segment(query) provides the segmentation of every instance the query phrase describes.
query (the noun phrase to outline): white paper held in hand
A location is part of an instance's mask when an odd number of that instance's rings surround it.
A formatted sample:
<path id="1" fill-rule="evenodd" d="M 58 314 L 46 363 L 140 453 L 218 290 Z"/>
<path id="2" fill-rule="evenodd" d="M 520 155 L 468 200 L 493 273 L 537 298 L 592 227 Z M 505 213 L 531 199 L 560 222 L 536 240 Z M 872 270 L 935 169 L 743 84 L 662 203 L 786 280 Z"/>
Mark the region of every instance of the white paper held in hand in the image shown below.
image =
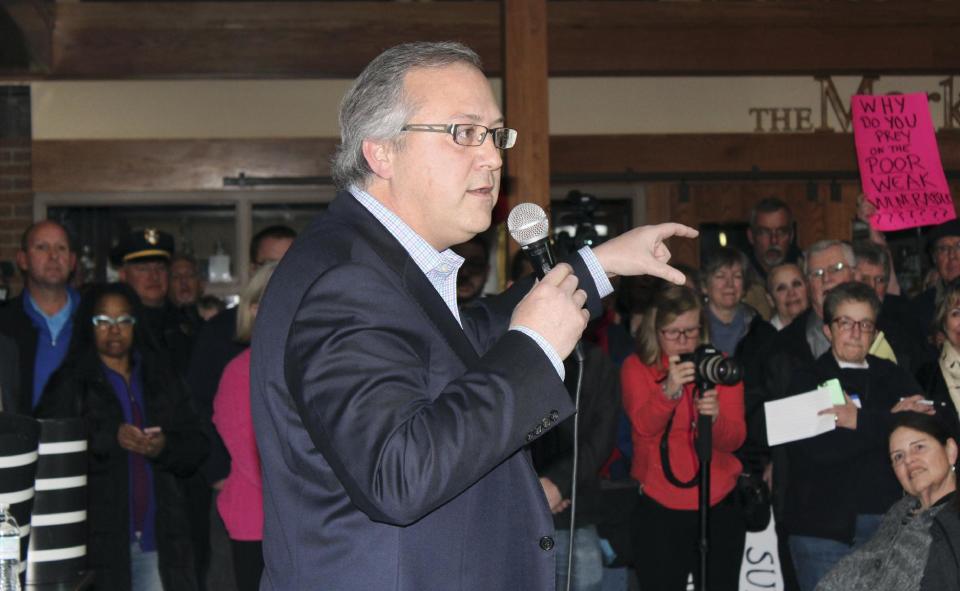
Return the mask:
<path id="1" fill-rule="evenodd" d="M 823 386 L 812 391 L 765 403 L 764 408 L 766 421 L 768 444 L 772 446 L 813 437 L 832 430 L 836 428 L 835 415 L 830 413 L 822 415 L 816 413 L 833 406 L 830 388 Z"/>

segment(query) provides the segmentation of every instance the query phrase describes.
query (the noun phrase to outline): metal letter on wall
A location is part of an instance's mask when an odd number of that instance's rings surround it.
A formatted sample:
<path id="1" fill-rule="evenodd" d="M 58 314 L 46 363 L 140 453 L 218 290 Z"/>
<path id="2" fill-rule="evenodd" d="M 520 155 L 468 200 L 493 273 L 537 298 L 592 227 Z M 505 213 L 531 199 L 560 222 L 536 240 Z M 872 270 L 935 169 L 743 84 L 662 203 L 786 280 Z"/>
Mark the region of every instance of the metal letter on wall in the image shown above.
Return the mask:
<path id="1" fill-rule="evenodd" d="M 849 131 L 851 123 L 851 110 L 849 106 L 845 106 L 830 76 L 819 76 L 814 78 L 819 81 L 821 86 L 821 122 L 816 131 L 833 131 L 828 122 L 828 105 L 831 107 L 843 132 Z M 863 76 L 855 94 L 873 94 L 873 84 L 880 76 Z"/>

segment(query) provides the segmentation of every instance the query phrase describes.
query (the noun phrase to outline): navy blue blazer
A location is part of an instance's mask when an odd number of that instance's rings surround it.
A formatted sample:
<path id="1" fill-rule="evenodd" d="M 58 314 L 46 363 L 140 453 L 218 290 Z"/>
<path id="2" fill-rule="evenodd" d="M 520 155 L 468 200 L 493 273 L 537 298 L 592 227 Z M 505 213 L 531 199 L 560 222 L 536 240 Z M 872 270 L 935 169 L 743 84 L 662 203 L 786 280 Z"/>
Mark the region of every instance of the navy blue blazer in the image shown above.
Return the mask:
<path id="1" fill-rule="evenodd" d="M 529 281 L 462 311 L 462 329 L 434 288 L 394 238 L 352 195 L 343 192 L 296 240 L 273 275 L 260 307 L 254 331 L 251 377 L 252 411 L 263 470 L 265 528 L 263 590 L 446 590 L 553 589 L 555 573 L 554 525 L 525 446 L 574 412 L 569 395 L 546 355 L 529 336 L 507 329 L 511 311 L 530 286 Z M 594 315 L 600 311 L 599 295 L 580 256 L 573 263 Z"/>

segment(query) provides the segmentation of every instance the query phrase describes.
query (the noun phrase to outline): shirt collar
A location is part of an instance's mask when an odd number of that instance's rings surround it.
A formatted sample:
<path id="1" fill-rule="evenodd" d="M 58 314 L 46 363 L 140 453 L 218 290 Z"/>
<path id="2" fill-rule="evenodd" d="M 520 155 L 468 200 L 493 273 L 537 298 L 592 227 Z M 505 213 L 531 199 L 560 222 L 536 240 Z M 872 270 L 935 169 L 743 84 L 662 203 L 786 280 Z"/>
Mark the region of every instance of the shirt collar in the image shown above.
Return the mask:
<path id="1" fill-rule="evenodd" d="M 26 299 L 29 304 L 30 308 L 47 321 L 62 320 L 72 315 L 79 302 L 79 294 L 71 287 L 67 287 L 67 302 L 61 309 L 52 315 L 45 314 L 38 306 L 29 289 L 23 289 L 26 295 Z"/>
<path id="2" fill-rule="evenodd" d="M 437 274 L 441 275 L 456 274 L 462 264 L 464 259 L 450 249 L 439 252 L 392 211 L 371 195 L 354 184 L 348 189 L 354 198 L 370 212 L 400 243 L 423 273 L 428 276 Z"/>
<path id="3" fill-rule="evenodd" d="M 869 369 L 869 362 L 865 359 L 860 363 L 855 363 L 843 361 L 837 359 L 838 366 L 842 369 Z"/>

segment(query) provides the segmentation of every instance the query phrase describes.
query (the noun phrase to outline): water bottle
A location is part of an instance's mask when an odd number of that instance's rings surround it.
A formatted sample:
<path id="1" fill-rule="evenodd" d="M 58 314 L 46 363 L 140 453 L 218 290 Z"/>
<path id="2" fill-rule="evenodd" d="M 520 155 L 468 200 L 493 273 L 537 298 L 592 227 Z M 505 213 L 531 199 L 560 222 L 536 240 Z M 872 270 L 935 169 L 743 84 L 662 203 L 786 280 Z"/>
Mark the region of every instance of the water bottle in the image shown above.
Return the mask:
<path id="1" fill-rule="evenodd" d="M 9 505 L 3 504 L 0 508 L 0 591 L 20 591 L 19 571 L 20 553 L 20 530 L 16 521 L 9 509 Z"/>

